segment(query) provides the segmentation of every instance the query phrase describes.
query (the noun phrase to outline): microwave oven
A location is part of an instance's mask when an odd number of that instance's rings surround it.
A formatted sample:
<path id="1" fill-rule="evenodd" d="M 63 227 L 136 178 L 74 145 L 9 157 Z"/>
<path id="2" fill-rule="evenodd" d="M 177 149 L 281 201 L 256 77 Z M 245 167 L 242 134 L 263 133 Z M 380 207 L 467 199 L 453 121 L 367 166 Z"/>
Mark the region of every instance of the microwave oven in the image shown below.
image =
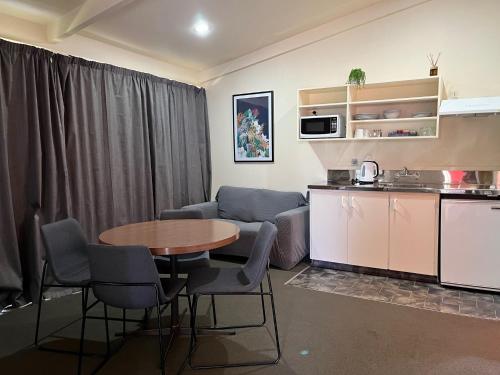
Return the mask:
<path id="1" fill-rule="evenodd" d="M 346 138 L 346 126 L 344 116 L 337 114 L 334 115 L 308 116 L 301 117 L 300 122 L 300 133 L 299 138 L 303 139 L 330 138 Z"/>

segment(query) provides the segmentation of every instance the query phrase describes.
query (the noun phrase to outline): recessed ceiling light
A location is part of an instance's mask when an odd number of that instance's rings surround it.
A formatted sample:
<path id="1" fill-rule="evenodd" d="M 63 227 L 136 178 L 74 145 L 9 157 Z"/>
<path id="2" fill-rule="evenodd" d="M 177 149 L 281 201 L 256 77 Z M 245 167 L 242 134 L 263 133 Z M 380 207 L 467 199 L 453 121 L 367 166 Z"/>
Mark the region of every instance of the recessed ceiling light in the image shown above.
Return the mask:
<path id="1" fill-rule="evenodd" d="M 202 18 L 198 18 L 195 22 L 192 27 L 192 31 L 198 36 L 201 37 L 205 37 L 210 34 L 212 30 L 210 25 L 206 20 Z"/>

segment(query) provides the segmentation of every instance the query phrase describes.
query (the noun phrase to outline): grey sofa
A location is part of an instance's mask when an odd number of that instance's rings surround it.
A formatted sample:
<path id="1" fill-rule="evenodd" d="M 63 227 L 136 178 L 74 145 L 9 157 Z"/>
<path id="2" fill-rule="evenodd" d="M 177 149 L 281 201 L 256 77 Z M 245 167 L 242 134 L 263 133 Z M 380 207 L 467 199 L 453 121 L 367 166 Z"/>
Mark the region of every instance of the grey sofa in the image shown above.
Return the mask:
<path id="1" fill-rule="evenodd" d="M 291 269 L 309 253 L 309 207 L 305 198 L 301 193 L 275 191 L 271 190 L 222 186 L 217 193 L 216 201 L 182 207 L 201 210 L 205 219 L 219 219 L 231 222 L 240 227 L 240 238 L 234 243 L 211 252 L 217 254 L 234 255 L 248 257 L 258 230 L 264 221 L 268 221 L 276 225 L 278 232 L 277 238 L 271 252 L 270 263 L 275 266 L 285 269 Z"/>

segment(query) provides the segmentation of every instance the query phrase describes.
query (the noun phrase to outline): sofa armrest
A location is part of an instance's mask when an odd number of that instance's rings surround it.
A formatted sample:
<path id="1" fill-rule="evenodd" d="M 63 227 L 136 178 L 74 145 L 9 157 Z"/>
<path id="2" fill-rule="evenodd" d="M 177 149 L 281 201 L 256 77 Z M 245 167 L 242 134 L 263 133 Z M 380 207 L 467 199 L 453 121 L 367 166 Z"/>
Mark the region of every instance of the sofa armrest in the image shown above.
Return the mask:
<path id="1" fill-rule="evenodd" d="M 293 267 L 305 257 L 309 252 L 309 206 L 303 206 L 280 213 L 275 217 L 275 221 L 278 231 L 277 239 L 278 251 L 276 255 L 280 259 L 275 259 L 275 262 L 278 262 L 282 268 L 289 269 Z"/>
<path id="2" fill-rule="evenodd" d="M 213 219 L 218 218 L 218 204 L 215 200 L 211 202 L 207 202 L 196 204 L 185 206 L 181 208 L 184 209 L 197 209 L 202 211 L 203 217 L 205 219 Z"/>

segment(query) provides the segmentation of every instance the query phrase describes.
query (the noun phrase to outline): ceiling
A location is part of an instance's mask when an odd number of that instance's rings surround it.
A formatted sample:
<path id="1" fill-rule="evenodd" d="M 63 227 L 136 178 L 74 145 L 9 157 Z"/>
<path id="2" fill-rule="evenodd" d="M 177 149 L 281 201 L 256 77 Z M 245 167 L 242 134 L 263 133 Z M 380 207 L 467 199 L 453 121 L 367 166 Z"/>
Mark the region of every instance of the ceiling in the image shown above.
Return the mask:
<path id="1" fill-rule="evenodd" d="M 86 0 L 0 0 L 0 12 L 10 14 L 25 19 L 36 22 L 48 23 L 56 17 L 61 16 L 82 5 Z"/>
<path id="2" fill-rule="evenodd" d="M 79 6 L 85 2 L 85 0 L 23 0 L 20 2 L 28 4 L 34 7 L 39 8 L 56 15 L 60 15 L 68 12 Z"/>
<path id="3" fill-rule="evenodd" d="M 122 46 L 190 69 L 202 70 L 216 66 L 330 21 L 385 0 L 223 0 L 129 0 L 121 1 L 122 5 L 95 17 L 77 32 Z M 49 17 L 56 19 L 92 2 L 97 4 L 96 0 L 0 0 L 0 13 L 5 5 L 22 7 L 26 13 L 25 18 L 36 20 L 33 14 L 37 12 L 45 16 L 39 18 L 39 22 L 50 22 Z M 203 38 L 195 35 L 190 29 L 198 16 L 208 21 L 212 29 L 211 34 Z M 121 3 L 116 0 L 100 0 L 98 7 L 105 3 Z"/>

